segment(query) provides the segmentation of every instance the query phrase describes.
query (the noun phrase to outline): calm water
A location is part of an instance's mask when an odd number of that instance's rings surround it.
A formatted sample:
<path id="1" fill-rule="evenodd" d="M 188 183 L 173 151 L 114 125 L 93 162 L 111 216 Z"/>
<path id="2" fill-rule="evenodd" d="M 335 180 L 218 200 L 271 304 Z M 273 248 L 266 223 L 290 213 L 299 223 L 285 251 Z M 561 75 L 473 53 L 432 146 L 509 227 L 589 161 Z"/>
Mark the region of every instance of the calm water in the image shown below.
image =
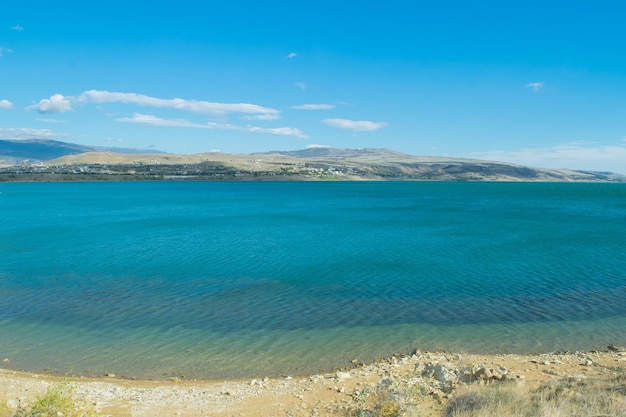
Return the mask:
<path id="1" fill-rule="evenodd" d="M 626 342 L 626 184 L 537 184 L 382 182 L 157 182 L 149 183 L 96 183 L 0 184 L 0 356 L 11 360 L 9 366 L 35 371 L 94 374 L 106 373 L 155 379 L 173 376 L 216 378 L 307 373 L 348 365 L 351 359 L 367 360 L 417 348 L 491 352 L 544 352 L 559 349 L 579 350 Z"/>

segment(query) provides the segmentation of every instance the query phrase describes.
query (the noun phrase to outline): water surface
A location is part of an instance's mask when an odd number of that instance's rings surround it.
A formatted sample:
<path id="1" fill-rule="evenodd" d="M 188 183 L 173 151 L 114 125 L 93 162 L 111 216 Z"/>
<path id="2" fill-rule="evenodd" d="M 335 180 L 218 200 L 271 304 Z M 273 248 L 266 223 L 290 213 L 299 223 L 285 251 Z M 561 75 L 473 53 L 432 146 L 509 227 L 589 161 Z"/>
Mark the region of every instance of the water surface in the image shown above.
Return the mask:
<path id="1" fill-rule="evenodd" d="M 133 377 L 160 378 L 175 375 L 216 378 L 306 373 L 348 365 L 351 359 L 367 360 L 417 348 L 491 352 L 542 352 L 558 349 L 579 350 L 626 342 L 626 184 L 382 182 L 135 182 L 131 183 L 0 183 L 0 356 L 11 358 L 11 366 L 29 370 L 95 374 L 109 372 Z"/>

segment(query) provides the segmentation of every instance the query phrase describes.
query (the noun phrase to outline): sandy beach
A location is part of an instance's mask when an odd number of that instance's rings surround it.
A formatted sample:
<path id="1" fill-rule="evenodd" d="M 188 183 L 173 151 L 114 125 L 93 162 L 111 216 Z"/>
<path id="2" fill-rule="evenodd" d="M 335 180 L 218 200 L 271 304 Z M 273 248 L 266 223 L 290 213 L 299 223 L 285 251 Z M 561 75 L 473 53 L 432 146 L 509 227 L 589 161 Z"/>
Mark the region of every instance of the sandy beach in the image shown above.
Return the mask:
<path id="1" fill-rule="evenodd" d="M 291 377 L 220 381 L 187 380 L 149 381 L 124 380 L 110 374 L 101 378 L 63 378 L 40 374 L 23 373 L 6 369 L 0 370 L 0 399 L 11 409 L 28 402 L 45 393 L 52 384 L 69 383 L 77 398 L 84 398 L 103 414 L 114 417 L 181 416 L 197 417 L 206 416 L 226 417 L 235 416 L 308 416 L 345 415 L 383 385 L 398 390 L 411 390 L 415 395 L 402 407 L 410 411 L 409 415 L 440 416 L 447 400 L 463 387 L 475 385 L 498 384 L 520 384 L 532 386 L 552 380 L 568 378 L 575 380 L 626 376 L 626 348 L 612 346 L 598 351 L 528 355 L 506 354 L 487 355 L 418 351 L 409 356 L 396 356 L 368 364 L 355 364 L 355 368 L 304 377 Z"/>

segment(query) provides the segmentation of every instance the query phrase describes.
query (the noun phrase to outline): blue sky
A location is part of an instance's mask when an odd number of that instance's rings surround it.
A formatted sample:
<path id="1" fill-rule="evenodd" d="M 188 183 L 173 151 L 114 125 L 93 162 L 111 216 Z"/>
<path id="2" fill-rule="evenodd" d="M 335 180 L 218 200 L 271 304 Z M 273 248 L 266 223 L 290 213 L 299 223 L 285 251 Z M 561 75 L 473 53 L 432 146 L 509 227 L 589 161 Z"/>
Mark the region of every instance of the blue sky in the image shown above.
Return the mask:
<path id="1" fill-rule="evenodd" d="M 451 156 L 502 160 L 535 166 L 618 171 L 626 174 L 626 5 L 618 1 L 473 1 L 312 2 L 258 1 L 203 2 L 183 0 L 165 3 L 141 1 L 75 2 L 27 2 L 9 2 L 0 7 L 0 139 L 48 138 L 90 145 L 160 149 L 173 153 L 196 153 L 217 150 L 234 153 L 303 149 L 312 146 L 387 148 L 415 155 Z"/>

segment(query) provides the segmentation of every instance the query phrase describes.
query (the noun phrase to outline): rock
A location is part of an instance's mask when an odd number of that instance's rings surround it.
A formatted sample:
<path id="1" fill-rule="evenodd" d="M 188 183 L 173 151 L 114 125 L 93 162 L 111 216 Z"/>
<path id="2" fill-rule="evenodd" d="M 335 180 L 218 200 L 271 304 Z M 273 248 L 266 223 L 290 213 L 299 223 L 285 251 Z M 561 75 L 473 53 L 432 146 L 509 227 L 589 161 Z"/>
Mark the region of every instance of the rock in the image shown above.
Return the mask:
<path id="1" fill-rule="evenodd" d="M 614 344 L 610 344 L 607 348 L 609 351 L 620 352 L 626 352 L 626 347 L 620 346 Z"/>
<path id="2" fill-rule="evenodd" d="M 5 358 L 4 360 L 3 358 L 3 363 L 8 363 L 11 361 L 7 358 Z"/>
<path id="3" fill-rule="evenodd" d="M 492 379 L 497 380 L 502 380 L 504 376 L 504 374 L 500 372 L 495 370 L 491 370 L 492 372 Z"/>
<path id="4" fill-rule="evenodd" d="M 349 372 L 343 372 L 340 371 L 336 372 L 336 377 L 339 379 L 349 379 L 351 376 Z"/>
<path id="5" fill-rule="evenodd" d="M 111 378 L 115 378 L 116 375 L 113 373 L 106 373 L 105 376 Z"/>
<path id="6" fill-rule="evenodd" d="M 439 387 L 443 390 L 451 390 L 453 386 L 457 384 L 459 380 L 457 375 L 451 370 L 440 364 L 427 364 L 422 372 L 422 377 L 428 377 L 434 379 L 438 382 Z"/>
<path id="7" fill-rule="evenodd" d="M 583 363 L 584 366 L 589 366 L 593 365 L 594 362 L 589 358 L 587 358 Z"/>
<path id="8" fill-rule="evenodd" d="M 474 374 L 474 377 L 477 378 L 483 379 L 483 380 L 492 378 L 493 376 L 492 371 L 484 367 L 481 367 L 483 368 L 479 368 Z"/>
<path id="9" fill-rule="evenodd" d="M 438 390 L 433 390 L 430 394 L 433 398 L 439 402 L 440 402 L 448 397 L 447 396 L 444 391 Z"/>

